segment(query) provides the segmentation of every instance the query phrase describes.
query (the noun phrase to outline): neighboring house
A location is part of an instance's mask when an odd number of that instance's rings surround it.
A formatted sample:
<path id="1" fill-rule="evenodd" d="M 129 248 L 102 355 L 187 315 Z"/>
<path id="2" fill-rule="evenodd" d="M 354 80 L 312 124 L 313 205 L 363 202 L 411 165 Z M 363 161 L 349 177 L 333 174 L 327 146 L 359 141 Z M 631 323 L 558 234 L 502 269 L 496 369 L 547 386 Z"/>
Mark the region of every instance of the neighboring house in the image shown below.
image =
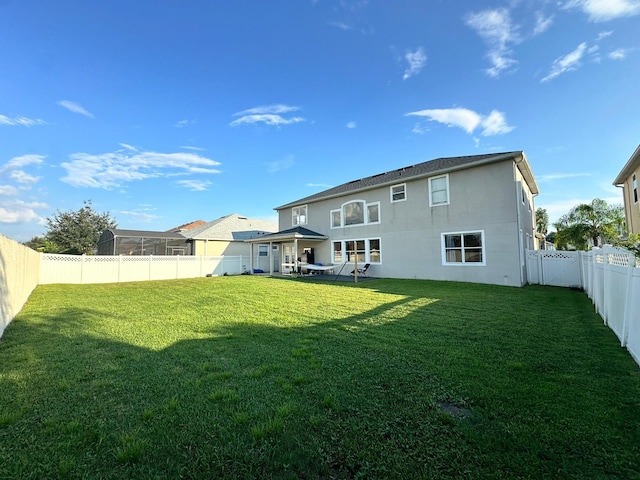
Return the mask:
<path id="1" fill-rule="evenodd" d="M 464 281 L 515 286 L 522 286 L 526 281 L 526 249 L 536 249 L 534 196 L 540 192 L 523 151 L 441 158 L 353 181 L 278 207 L 280 232 L 250 241 L 253 245 L 259 243 L 281 246 L 282 250 L 281 272 L 297 269 L 300 263 L 347 264 L 342 273 L 351 273 L 356 258 L 359 267 L 369 262 L 369 275 L 381 277 Z"/>
<path id="2" fill-rule="evenodd" d="M 234 256 L 243 255 L 248 256 L 252 250 L 245 240 L 253 239 L 277 231 L 277 226 L 275 222 L 249 218 L 238 214 L 232 214 L 207 223 L 202 221 L 192 222 L 165 232 L 133 230 L 108 229 L 103 232 L 98 243 L 98 255 L 189 255 L 218 256 L 227 255 Z"/>
<path id="3" fill-rule="evenodd" d="M 629 233 L 640 234 L 640 208 L 638 186 L 638 182 L 640 179 L 640 144 L 620 172 L 613 183 L 616 186 L 621 186 L 623 189 L 623 197 L 626 221 Z"/>

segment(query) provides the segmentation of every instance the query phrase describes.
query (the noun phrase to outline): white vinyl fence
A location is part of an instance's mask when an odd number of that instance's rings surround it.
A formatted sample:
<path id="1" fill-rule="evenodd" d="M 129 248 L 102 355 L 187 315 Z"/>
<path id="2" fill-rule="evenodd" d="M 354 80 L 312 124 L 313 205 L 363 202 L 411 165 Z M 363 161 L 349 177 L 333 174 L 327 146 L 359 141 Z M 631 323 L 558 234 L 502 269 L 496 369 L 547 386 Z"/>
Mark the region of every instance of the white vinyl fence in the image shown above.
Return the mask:
<path id="1" fill-rule="evenodd" d="M 134 281 L 161 280 L 203 277 L 207 275 L 219 276 L 226 275 L 236 275 L 244 273 L 249 269 L 250 256 L 86 256 L 51 254 L 42 254 L 39 284 L 68 283 L 78 284 L 130 282 Z M 268 261 L 256 256 L 253 267 L 258 268 L 263 263 L 268 267 Z"/>
<path id="2" fill-rule="evenodd" d="M 627 348 L 635 360 L 640 366 L 640 261 L 630 252 L 624 249 L 606 246 L 601 249 L 596 248 L 588 252 L 527 251 L 527 262 L 528 282 L 532 284 L 550 285 L 583 288 L 592 301 L 597 312 L 618 337 L 622 346 Z"/>

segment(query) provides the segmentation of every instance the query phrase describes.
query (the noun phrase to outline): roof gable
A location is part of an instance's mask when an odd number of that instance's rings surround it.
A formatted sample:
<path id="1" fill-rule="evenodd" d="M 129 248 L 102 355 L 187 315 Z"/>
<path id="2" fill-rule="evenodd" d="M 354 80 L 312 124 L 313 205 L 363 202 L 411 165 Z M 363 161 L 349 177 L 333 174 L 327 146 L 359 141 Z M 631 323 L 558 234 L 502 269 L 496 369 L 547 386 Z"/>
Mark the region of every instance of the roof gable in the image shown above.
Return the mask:
<path id="1" fill-rule="evenodd" d="M 636 169 L 640 167 L 640 144 L 634 152 L 630 158 L 620 172 L 614 181 L 613 185 L 617 186 L 619 185 L 623 185 L 628 178 Z"/>
<path id="2" fill-rule="evenodd" d="M 250 218 L 237 214 L 232 214 L 220 218 L 195 228 L 182 232 L 187 238 L 194 239 L 202 239 L 232 241 L 241 241 L 277 231 L 277 224 L 270 221 Z"/>
<path id="3" fill-rule="evenodd" d="M 524 160 L 525 164 L 523 173 L 533 193 L 538 194 L 538 189 L 523 152 L 519 151 L 453 157 L 444 157 L 397 169 L 345 183 L 275 208 L 277 210 L 347 194 L 396 183 L 401 183 L 407 180 L 436 175 L 501 161 L 512 160 L 518 162 Z"/>

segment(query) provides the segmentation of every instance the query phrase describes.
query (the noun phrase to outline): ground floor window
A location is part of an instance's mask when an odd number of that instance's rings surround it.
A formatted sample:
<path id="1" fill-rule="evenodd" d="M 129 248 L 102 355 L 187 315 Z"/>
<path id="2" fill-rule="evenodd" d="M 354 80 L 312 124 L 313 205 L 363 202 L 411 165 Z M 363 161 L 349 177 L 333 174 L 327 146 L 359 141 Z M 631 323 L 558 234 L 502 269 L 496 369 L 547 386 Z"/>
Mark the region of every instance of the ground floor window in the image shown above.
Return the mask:
<path id="1" fill-rule="evenodd" d="M 470 231 L 466 232 L 442 233 L 442 259 L 443 265 L 459 265 L 464 264 L 485 265 L 485 252 L 484 231 Z"/>
<path id="2" fill-rule="evenodd" d="M 344 262 L 353 263 L 357 260 L 357 262 L 362 264 L 367 263 L 381 263 L 381 243 L 379 238 L 374 238 L 370 239 L 360 239 L 337 241 L 332 242 L 333 257 L 332 261 L 339 264 Z"/>

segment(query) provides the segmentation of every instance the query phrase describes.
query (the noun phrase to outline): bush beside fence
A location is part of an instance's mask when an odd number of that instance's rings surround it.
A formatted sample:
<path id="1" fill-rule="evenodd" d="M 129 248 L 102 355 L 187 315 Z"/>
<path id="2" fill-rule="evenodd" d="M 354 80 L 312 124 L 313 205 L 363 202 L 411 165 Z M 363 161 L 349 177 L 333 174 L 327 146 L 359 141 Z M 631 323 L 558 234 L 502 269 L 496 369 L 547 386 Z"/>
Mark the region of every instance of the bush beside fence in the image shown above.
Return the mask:
<path id="1" fill-rule="evenodd" d="M 20 311 L 32 292 L 38 284 L 40 272 L 40 254 L 29 248 L 0 234 L 0 338 L 6 327 Z"/>

